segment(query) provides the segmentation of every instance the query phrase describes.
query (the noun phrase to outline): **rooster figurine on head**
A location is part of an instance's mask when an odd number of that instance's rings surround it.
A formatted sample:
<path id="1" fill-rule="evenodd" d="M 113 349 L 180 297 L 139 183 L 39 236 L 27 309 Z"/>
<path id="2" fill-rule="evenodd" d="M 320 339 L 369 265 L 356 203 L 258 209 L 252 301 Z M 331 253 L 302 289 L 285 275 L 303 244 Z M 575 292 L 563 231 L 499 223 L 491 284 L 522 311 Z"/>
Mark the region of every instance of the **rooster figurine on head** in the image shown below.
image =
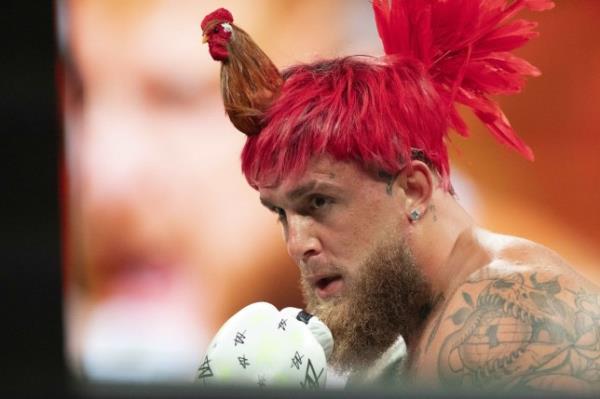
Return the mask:
<path id="1" fill-rule="evenodd" d="M 222 62 L 221 73 L 221 89 L 226 112 L 236 128 L 247 135 L 257 135 L 262 128 L 264 114 L 270 105 L 277 97 L 283 84 L 283 79 L 278 69 L 263 51 L 256 44 L 246 32 L 233 24 L 233 16 L 227 9 L 220 8 L 206 16 L 201 23 L 203 34 L 203 42 L 208 43 L 210 53 L 213 59 Z"/>

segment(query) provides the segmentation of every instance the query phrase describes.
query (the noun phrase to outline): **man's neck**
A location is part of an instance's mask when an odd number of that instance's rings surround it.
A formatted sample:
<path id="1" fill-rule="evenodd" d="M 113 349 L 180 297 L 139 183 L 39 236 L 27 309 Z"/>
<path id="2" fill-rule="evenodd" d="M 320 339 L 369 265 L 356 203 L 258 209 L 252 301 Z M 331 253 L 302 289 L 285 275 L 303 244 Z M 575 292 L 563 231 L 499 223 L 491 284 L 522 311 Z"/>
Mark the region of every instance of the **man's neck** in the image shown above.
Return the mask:
<path id="1" fill-rule="evenodd" d="M 477 266 L 480 262 L 472 258 L 479 255 L 477 242 L 474 238 L 475 223 L 469 214 L 461 207 L 453 196 L 438 189 L 434 194 L 426 214 L 416 225 L 409 239 L 409 243 L 417 264 L 431 284 L 434 297 L 447 296 L 447 292 L 452 286 L 455 280 Z"/>

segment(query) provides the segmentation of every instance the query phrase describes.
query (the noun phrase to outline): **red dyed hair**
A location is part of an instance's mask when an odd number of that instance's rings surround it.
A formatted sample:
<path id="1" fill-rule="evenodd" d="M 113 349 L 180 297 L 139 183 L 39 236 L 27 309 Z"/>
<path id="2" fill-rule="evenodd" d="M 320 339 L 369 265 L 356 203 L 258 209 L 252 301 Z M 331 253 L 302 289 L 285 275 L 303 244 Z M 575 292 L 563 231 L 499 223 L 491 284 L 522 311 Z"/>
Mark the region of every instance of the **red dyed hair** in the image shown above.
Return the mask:
<path id="1" fill-rule="evenodd" d="M 233 55 L 223 60 L 221 84 L 227 111 L 237 127 L 249 136 L 242 154 L 242 170 L 252 187 L 274 184 L 285 177 L 302 174 L 312 157 L 327 154 L 340 161 L 351 161 L 368 170 L 394 174 L 407 165 L 414 150 L 440 174 L 443 188 L 450 191 L 448 154 L 445 141 L 450 127 L 463 136 L 468 136 L 467 126 L 457 111 L 456 104 L 462 104 L 472 109 L 496 140 L 533 161 L 533 152 L 518 136 L 492 95 L 517 93 L 523 88 L 525 76 L 539 76 L 540 70 L 510 52 L 537 35 L 534 22 L 511 19 L 521 10 L 543 11 L 554 7 L 553 0 L 373 0 L 376 24 L 387 56 L 380 58 L 355 56 L 293 66 L 281 76 L 265 54 L 253 42 L 240 40 L 241 34 L 233 34 L 227 45 Z M 220 9 L 205 18 L 203 25 L 220 18 L 232 18 L 228 11 Z M 239 67 L 227 67 L 239 58 Z"/>
<path id="2" fill-rule="evenodd" d="M 441 176 L 444 188 L 450 189 L 448 157 L 444 141 L 448 126 L 447 108 L 430 81 L 422 64 L 414 60 L 396 57 L 374 58 L 362 56 L 354 56 L 293 66 L 284 73 L 285 82 L 280 96 L 266 114 L 265 126 L 258 136 L 249 136 L 242 153 L 242 169 L 249 183 L 254 187 L 276 183 L 286 176 L 297 176 L 304 171 L 312 157 L 327 154 L 340 161 L 353 161 L 367 170 L 384 171 L 393 175 L 406 165 L 411 156 L 411 149 L 420 149 Z"/>

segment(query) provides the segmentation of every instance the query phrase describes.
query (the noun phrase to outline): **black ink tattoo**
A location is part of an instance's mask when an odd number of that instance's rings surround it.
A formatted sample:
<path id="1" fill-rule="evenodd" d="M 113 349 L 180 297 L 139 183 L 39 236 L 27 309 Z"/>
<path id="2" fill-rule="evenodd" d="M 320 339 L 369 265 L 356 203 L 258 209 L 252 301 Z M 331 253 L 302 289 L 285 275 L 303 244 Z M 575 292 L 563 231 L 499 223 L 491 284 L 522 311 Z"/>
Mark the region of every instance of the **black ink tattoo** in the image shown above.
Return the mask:
<path id="1" fill-rule="evenodd" d="M 445 339 L 438 356 L 438 371 L 443 384 L 469 386 L 488 390 L 503 389 L 534 390 L 565 389 L 583 391 L 597 391 L 600 387 L 600 295 L 590 293 L 581 288 L 576 292 L 562 287 L 559 276 L 546 281 L 540 281 L 537 274 L 531 275 L 516 273 L 508 277 L 471 281 L 465 285 L 475 284 L 484 286 L 475 299 L 465 290 L 462 295 L 463 306 L 450 315 L 439 316 L 456 327 Z M 436 332 L 441 319 L 438 319 L 432 335 Z"/>
<path id="2" fill-rule="evenodd" d="M 386 188 L 386 192 L 388 195 L 392 195 L 393 184 L 391 183 L 393 183 L 391 180 L 389 183 L 388 181 Z"/>
<path id="3" fill-rule="evenodd" d="M 432 216 L 434 222 L 437 222 L 438 218 L 437 220 L 436 208 L 435 205 L 431 204 L 430 204 L 428 208 L 428 209 Z"/>
<path id="4" fill-rule="evenodd" d="M 395 179 L 395 177 L 387 172 L 383 171 L 379 171 L 381 172 L 378 172 L 378 177 L 386 182 L 386 192 L 388 195 L 392 195 L 393 185 L 393 183 Z"/>
<path id="5" fill-rule="evenodd" d="M 443 309 L 440 312 L 435 321 L 426 346 L 425 350 L 428 351 L 431 344 L 436 336 L 444 315 L 447 307 L 449 303 L 445 302 Z M 438 306 L 437 305 L 445 300 L 444 296 L 441 293 L 434 302 L 435 303 L 434 308 Z"/>
<path id="6" fill-rule="evenodd" d="M 441 323 L 444 315 L 444 311 L 442 311 L 436 319 L 433 325 L 433 327 L 427 342 L 426 349 L 428 351 L 430 346 L 435 338 L 439 329 Z"/>

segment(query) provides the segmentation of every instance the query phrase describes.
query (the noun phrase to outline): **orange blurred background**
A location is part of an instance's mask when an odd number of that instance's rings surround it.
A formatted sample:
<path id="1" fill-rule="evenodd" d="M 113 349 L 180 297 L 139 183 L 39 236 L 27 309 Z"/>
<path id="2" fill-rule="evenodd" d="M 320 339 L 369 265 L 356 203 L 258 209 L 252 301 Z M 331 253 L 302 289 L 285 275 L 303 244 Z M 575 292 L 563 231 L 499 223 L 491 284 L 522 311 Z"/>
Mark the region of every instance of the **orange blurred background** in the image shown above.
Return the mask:
<path id="1" fill-rule="evenodd" d="M 527 17 L 539 22 L 540 37 L 533 40 L 517 53 L 541 69 L 543 76 L 529 80 L 524 92 L 515 96 L 499 99 L 502 107 L 520 136 L 533 148 L 536 158 L 533 164 L 498 146 L 475 119 L 468 116 L 474 134 L 469 140 L 455 139 L 456 149 L 453 158 L 456 168 L 469 177 L 476 188 L 479 198 L 477 202 L 481 210 L 481 222 L 490 229 L 525 237 L 553 248 L 582 272 L 596 281 L 600 281 L 600 212 L 597 207 L 600 202 L 600 71 L 600 25 L 595 22 L 600 15 L 600 2 L 592 0 L 559 0 L 555 9 L 542 13 L 526 13 Z"/>
<path id="2" fill-rule="evenodd" d="M 155 381 L 191 379 L 208 340 L 229 316 L 248 303 L 264 300 L 279 306 L 301 306 L 296 268 L 287 257 L 275 219 L 260 206 L 257 194 L 247 185 L 240 171 L 239 156 L 244 140 L 224 115 L 218 88 L 219 64 L 213 61 L 202 44 L 199 23 L 205 15 L 221 5 L 231 10 L 238 25 L 248 31 L 280 67 L 321 57 L 354 54 L 382 54 L 368 0 L 262 0 L 258 1 L 76 0 L 57 2 L 60 55 L 65 73 L 63 92 L 66 194 L 63 201 L 65 221 L 65 302 L 67 355 L 73 374 L 95 380 Z M 474 116 L 465 113 L 473 135 L 467 140 L 452 135 L 453 180 L 461 202 L 485 228 L 525 237 L 553 248 L 585 274 L 600 282 L 599 213 L 595 205 L 600 201 L 600 143 L 595 134 L 600 133 L 600 43 L 600 2 L 593 0 L 558 1 L 556 10 L 526 16 L 540 22 L 541 36 L 517 52 L 543 71 L 541 78 L 530 79 L 523 94 L 499 100 L 516 130 L 534 150 L 537 160 L 532 164 L 495 143 Z"/>

